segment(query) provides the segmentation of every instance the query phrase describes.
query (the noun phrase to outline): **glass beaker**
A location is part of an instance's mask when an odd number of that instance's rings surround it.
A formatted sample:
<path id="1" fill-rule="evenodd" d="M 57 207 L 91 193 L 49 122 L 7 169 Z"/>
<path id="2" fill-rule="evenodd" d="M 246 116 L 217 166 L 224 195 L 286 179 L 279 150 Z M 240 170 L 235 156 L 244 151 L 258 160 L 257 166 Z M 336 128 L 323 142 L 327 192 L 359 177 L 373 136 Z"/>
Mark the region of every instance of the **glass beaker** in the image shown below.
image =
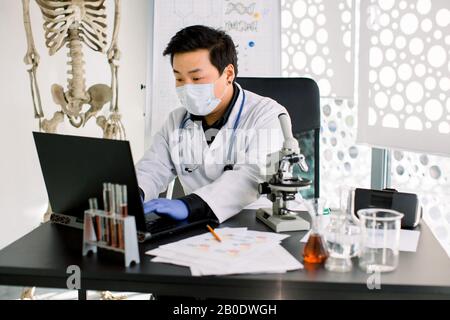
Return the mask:
<path id="1" fill-rule="evenodd" d="M 326 245 L 321 233 L 323 231 L 323 227 L 321 226 L 323 213 L 325 208 L 326 201 L 325 199 L 313 198 L 315 199 L 304 200 L 305 207 L 306 207 L 311 217 L 311 229 L 309 237 L 303 251 L 304 262 L 312 264 L 319 264 L 324 263 L 328 256 Z"/>
<path id="2" fill-rule="evenodd" d="M 341 272 L 346 272 L 352 270 L 352 263 L 351 258 L 357 256 L 360 239 L 360 228 L 349 220 L 347 215 L 340 211 L 332 211 L 330 218 L 330 222 L 325 230 L 324 234 L 329 255 L 326 261 L 325 268 L 330 271 Z"/>
<path id="3" fill-rule="evenodd" d="M 358 210 L 361 232 L 361 247 L 359 257 L 359 265 L 365 272 L 389 272 L 395 270 L 398 265 L 399 246 L 402 214 L 394 210 L 383 209 L 379 208 L 365 209 Z"/>

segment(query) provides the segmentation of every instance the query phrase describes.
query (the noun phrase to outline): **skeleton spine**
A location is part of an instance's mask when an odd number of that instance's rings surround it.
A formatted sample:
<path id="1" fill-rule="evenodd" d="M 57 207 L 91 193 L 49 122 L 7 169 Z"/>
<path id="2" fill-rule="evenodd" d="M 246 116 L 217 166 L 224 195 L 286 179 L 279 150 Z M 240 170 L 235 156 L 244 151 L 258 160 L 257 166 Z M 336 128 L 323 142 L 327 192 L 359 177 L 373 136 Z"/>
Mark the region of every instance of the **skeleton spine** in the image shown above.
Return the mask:
<path id="1" fill-rule="evenodd" d="M 72 98 L 83 101 L 87 99 L 85 80 L 84 75 L 85 77 L 84 66 L 85 62 L 83 60 L 82 41 L 79 35 L 79 29 L 69 29 L 69 40 L 67 46 L 69 48 L 69 52 L 68 56 L 72 59 L 67 63 L 70 65 L 70 69 L 67 73 L 73 77 L 68 79 L 68 89 Z"/>

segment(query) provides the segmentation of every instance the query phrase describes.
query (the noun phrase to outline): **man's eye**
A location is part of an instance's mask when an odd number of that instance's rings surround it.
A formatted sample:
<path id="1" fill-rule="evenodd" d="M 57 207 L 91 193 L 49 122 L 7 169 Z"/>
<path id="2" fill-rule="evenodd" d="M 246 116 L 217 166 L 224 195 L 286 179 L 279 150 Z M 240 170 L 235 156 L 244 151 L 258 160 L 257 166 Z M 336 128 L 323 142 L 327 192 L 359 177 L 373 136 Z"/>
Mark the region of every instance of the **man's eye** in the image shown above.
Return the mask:
<path id="1" fill-rule="evenodd" d="M 196 77 L 198 78 L 193 78 L 193 81 L 198 81 L 202 79 L 203 78 Z"/>
<path id="2" fill-rule="evenodd" d="M 182 82 L 184 80 L 180 79 L 176 79 L 177 82 Z"/>

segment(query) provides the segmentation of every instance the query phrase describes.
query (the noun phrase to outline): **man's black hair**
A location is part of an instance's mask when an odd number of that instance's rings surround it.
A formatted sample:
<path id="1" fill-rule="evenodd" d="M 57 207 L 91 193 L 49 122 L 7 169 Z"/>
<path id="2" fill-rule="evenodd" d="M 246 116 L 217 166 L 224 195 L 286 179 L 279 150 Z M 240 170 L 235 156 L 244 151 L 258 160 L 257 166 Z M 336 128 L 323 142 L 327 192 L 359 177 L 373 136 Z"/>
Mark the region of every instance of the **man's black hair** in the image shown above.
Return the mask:
<path id="1" fill-rule="evenodd" d="M 236 77 L 238 73 L 238 71 L 236 47 L 232 39 L 228 34 L 221 30 L 215 29 L 201 25 L 196 25 L 185 28 L 178 32 L 172 37 L 163 54 L 164 56 L 169 55 L 171 56 L 171 63 L 173 64 L 174 55 L 178 53 L 186 53 L 201 49 L 208 49 L 211 64 L 217 68 L 220 74 L 222 74 L 225 68 L 231 63 L 234 67 Z"/>

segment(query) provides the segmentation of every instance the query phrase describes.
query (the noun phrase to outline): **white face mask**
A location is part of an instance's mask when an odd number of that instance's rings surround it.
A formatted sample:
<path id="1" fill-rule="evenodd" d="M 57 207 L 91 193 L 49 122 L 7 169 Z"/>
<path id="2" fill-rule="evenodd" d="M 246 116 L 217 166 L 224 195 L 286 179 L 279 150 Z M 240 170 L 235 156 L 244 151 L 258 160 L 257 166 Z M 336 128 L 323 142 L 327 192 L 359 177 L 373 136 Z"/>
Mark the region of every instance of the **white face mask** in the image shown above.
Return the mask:
<path id="1" fill-rule="evenodd" d="M 202 84 L 187 84 L 183 86 L 176 88 L 177 93 L 180 101 L 190 114 L 201 116 L 205 116 L 213 112 L 216 107 L 221 103 L 222 99 L 226 92 L 228 87 L 227 86 L 221 98 L 216 98 L 214 93 L 215 89 L 215 81 L 214 83 Z"/>

